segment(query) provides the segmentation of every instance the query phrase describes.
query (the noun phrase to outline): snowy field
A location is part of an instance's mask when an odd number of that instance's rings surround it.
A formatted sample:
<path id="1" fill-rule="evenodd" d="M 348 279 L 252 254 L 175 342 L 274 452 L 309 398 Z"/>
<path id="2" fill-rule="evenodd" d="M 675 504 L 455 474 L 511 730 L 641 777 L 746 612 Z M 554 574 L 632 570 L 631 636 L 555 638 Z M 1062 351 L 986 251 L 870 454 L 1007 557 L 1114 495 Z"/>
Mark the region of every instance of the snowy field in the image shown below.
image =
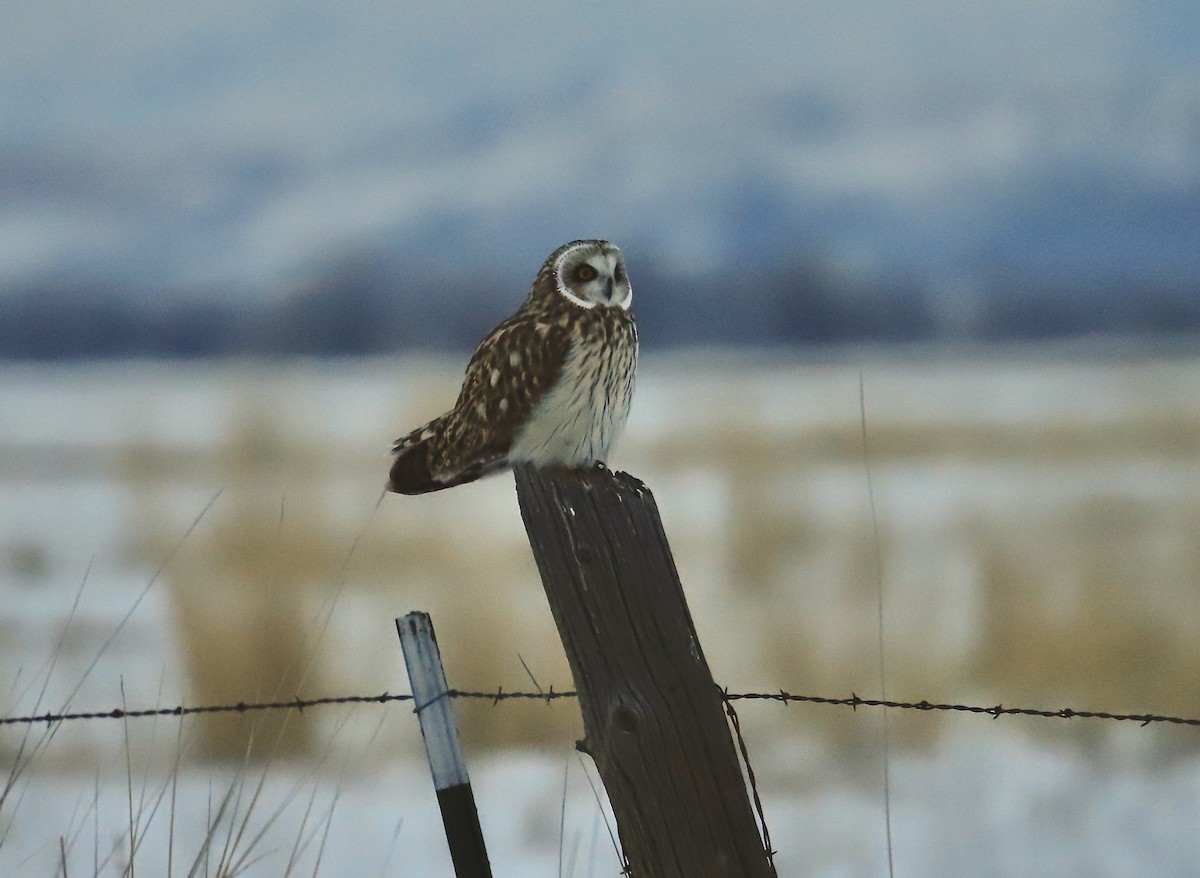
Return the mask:
<path id="1" fill-rule="evenodd" d="M 642 477 L 655 492 L 714 676 L 733 691 L 878 694 L 878 582 L 883 583 L 888 696 L 900 699 L 1199 715 L 1200 521 L 1200 358 L 1058 356 L 1032 350 L 1001 356 L 848 355 L 815 360 L 703 352 L 645 361 L 630 428 L 612 464 Z M 542 687 L 572 685 L 520 524 L 508 477 L 423 498 L 379 497 L 389 441 L 447 405 L 456 391 L 460 362 L 419 358 L 354 362 L 5 366 L 0 377 L 0 666 L 5 716 L 64 707 L 82 711 L 407 690 L 391 619 L 416 608 L 432 612 L 453 687 L 511 691 Z M 0 730 L 0 761 L 16 773 L 0 810 L 0 875 L 122 874 L 132 854 L 137 874 L 342 875 L 451 875 L 414 717 L 403 704 L 363 705 L 249 719 L 103 720 Z M 897 875 L 1192 875 L 1200 873 L 1200 733 L 1191 728 L 891 712 L 892 845 Z M 744 703 L 740 710 L 782 876 L 886 875 L 881 716 L 871 710 Z M 617 876 L 619 868 L 600 809 L 571 743 L 581 734 L 574 703 L 457 703 L 494 873 L 507 876 Z M 870 458 L 869 484 L 860 426 L 864 405 Z"/>
<path id="2" fill-rule="evenodd" d="M 1145 745 L 1133 730 L 1123 742 L 1126 752 L 1109 752 L 1101 765 L 1066 747 L 1045 746 L 1010 725 L 965 719 L 925 755 L 898 754 L 892 764 L 893 851 L 897 876 L 1194 876 L 1200 868 L 1200 761 L 1193 756 L 1167 767 L 1138 755 Z M 185 875 L 199 861 L 198 874 L 216 875 L 220 860 L 246 865 L 235 874 L 262 876 L 308 875 L 337 876 L 449 876 L 453 874 L 429 777 L 422 761 L 404 757 L 374 770 L 314 779 L 303 766 L 272 766 L 260 793 L 261 767 L 250 768 L 241 787 L 234 768 L 189 766 L 172 775 L 134 776 L 131 787 L 137 834 L 136 874 Z M 619 876 L 620 869 L 601 811 L 573 753 L 503 750 L 472 759 L 472 780 L 495 876 Z M 128 861 L 130 797 L 122 757 L 103 767 L 98 793 L 93 771 L 54 775 L 35 772 L 16 807 L 19 811 L 0 853 L 4 875 L 61 875 L 59 835 L 69 844 L 69 874 L 121 875 Z M 886 876 L 882 793 L 836 774 L 802 789 L 772 791 L 769 779 L 764 804 L 782 876 Z M 234 790 L 225 817 L 213 820 L 230 789 Z M 205 848 L 207 826 L 218 825 Z"/>

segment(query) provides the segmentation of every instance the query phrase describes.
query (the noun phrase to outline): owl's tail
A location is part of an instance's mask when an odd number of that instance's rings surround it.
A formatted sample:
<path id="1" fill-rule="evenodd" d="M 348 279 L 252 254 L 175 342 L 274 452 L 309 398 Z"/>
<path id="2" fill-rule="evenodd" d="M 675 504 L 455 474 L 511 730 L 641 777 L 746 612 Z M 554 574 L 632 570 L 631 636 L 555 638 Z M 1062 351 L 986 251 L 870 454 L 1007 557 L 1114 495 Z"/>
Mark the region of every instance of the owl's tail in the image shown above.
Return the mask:
<path id="1" fill-rule="evenodd" d="M 444 442 L 446 414 L 436 419 L 398 440 L 393 447 L 394 458 L 389 474 L 388 491 L 409 495 L 423 494 L 471 482 L 506 465 L 506 461 L 499 449 L 493 449 L 466 462 L 449 465 L 443 448 L 436 443 Z"/>
<path id="2" fill-rule="evenodd" d="M 425 493 L 438 490 L 449 486 L 433 478 L 431 466 L 431 439 L 439 434 L 443 416 L 427 424 L 396 441 L 392 450 L 394 458 L 389 474 L 388 491 L 410 495 Z"/>

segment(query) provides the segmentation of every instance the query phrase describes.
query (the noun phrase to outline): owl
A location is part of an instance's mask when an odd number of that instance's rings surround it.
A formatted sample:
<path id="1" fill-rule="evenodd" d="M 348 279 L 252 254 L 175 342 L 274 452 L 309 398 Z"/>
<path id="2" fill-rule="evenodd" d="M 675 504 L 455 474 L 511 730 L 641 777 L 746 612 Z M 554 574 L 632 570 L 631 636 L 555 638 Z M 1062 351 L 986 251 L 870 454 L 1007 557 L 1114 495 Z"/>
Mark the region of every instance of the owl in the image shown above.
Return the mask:
<path id="1" fill-rule="evenodd" d="M 388 490 L 403 494 L 427 493 L 476 480 L 482 476 L 525 462 L 540 467 L 582 468 L 605 462 L 629 416 L 638 354 L 637 330 L 631 309 L 632 290 L 621 250 L 605 240 L 577 240 L 557 248 L 542 265 L 522 306 L 483 338 L 469 361 L 461 390 L 453 409 L 394 442 Z"/>

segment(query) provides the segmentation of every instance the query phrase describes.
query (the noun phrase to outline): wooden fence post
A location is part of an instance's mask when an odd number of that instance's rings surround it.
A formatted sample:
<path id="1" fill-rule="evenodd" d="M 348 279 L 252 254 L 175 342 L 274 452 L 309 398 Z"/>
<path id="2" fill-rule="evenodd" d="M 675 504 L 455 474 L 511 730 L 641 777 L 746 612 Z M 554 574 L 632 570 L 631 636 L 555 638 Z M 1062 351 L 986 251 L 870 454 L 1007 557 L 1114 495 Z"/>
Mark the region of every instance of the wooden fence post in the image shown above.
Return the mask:
<path id="1" fill-rule="evenodd" d="M 704 659 L 653 496 L 638 479 L 599 468 L 588 470 L 540 470 L 522 465 L 514 470 L 521 512 L 541 577 L 573 674 L 583 716 L 585 736 L 577 747 L 592 756 L 612 804 L 629 874 L 638 878 L 758 878 L 775 874 L 771 858 L 763 848 L 723 709 L 721 696 Z"/>
<path id="2" fill-rule="evenodd" d="M 459 878 L 491 878 L 491 871 L 474 798 L 458 738 L 445 673 L 430 616 L 423 612 L 413 612 L 395 621 L 404 656 L 411 688 L 450 851 L 455 874 Z"/>

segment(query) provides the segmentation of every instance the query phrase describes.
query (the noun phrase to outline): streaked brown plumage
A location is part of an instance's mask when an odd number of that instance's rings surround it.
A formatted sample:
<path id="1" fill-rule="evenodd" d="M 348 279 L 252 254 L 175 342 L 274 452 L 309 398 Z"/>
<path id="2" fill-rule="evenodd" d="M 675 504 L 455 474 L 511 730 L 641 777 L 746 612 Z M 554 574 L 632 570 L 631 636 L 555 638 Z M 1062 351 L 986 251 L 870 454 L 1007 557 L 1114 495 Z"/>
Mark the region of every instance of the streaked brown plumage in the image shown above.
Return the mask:
<path id="1" fill-rule="evenodd" d="M 470 360 L 455 408 L 396 441 L 388 488 L 396 493 L 419 494 L 462 484 L 523 461 L 543 466 L 588 466 L 607 457 L 628 416 L 636 368 L 638 341 L 631 307 L 632 293 L 619 249 L 602 240 L 574 241 L 557 249 L 542 266 L 522 307 L 485 337 Z"/>

